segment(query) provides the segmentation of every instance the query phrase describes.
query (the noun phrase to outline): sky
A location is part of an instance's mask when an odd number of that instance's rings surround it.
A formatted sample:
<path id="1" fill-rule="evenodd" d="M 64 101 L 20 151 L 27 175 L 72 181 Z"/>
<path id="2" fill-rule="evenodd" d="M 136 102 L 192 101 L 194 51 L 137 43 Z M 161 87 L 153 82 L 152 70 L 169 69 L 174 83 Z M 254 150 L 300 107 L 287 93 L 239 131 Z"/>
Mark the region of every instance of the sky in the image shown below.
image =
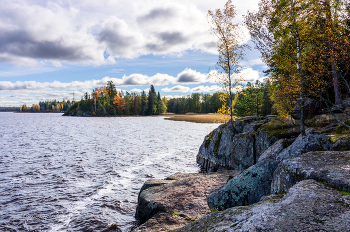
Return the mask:
<path id="1" fill-rule="evenodd" d="M 113 81 L 117 89 L 130 92 L 140 92 L 149 88 L 152 83 L 162 96 L 170 97 L 187 96 L 193 93 L 214 93 L 222 86 L 208 74 L 215 69 L 218 56 L 216 48 L 217 38 L 209 32 L 210 28 L 207 17 L 208 10 L 223 8 L 227 0 L 67 0 L 2 0 L 0 11 L 0 106 L 20 106 L 25 103 L 29 105 L 48 100 L 73 100 L 73 95 L 78 101 L 85 92 L 91 93 L 92 88 L 106 85 L 109 80 Z M 241 64 L 241 75 L 246 82 L 264 78 L 262 71 L 267 68 L 261 60 L 259 51 L 255 49 L 246 29 L 242 26 L 244 37 L 241 42 L 250 45 L 251 49 L 246 51 L 246 55 Z M 243 15 L 250 11 L 258 10 L 258 0 L 233 1 L 232 2 L 236 7 L 237 15 L 234 23 L 243 24 Z"/>

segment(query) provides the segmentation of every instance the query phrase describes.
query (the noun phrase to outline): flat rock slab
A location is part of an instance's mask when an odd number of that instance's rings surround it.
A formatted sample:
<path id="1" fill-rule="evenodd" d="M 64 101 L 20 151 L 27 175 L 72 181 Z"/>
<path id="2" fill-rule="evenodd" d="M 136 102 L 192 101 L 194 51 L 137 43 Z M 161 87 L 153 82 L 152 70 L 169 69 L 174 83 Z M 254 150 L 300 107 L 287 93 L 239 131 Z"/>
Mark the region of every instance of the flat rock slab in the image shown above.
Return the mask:
<path id="1" fill-rule="evenodd" d="M 189 221 L 176 215 L 170 214 L 163 212 L 159 212 L 156 214 L 146 222 L 132 231 L 133 232 L 149 232 L 168 231 L 173 230 L 184 226 L 188 224 L 190 222 Z"/>
<path id="2" fill-rule="evenodd" d="M 296 158 L 285 160 L 280 163 L 275 171 L 271 187 L 271 193 L 279 193 L 287 191 L 288 189 L 299 181 L 306 179 L 314 179 L 318 181 L 321 181 L 337 189 L 350 191 L 350 151 L 346 151 L 342 152 L 338 151 L 318 151 L 314 152 L 309 152 Z"/>
<path id="3" fill-rule="evenodd" d="M 212 232 L 219 231 L 235 232 L 258 231 L 350 231 L 350 195 L 343 195 L 336 190 L 326 186 L 314 180 L 304 180 L 293 186 L 285 196 L 279 195 L 271 195 L 263 200 L 253 205 L 230 208 L 224 211 L 218 211 L 189 224 L 182 228 L 175 230 L 177 232 L 202 231 Z"/>
<path id="4" fill-rule="evenodd" d="M 173 215 L 165 212 L 175 212 L 186 216 L 191 219 L 197 219 L 203 217 L 211 212 L 207 204 L 207 197 L 212 190 L 222 187 L 230 179 L 240 174 L 238 171 L 225 171 L 223 172 L 213 173 L 207 174 L 203 173 L 187 174 L 176 174 L 166 178 L 169 180 L 148 180 L 144 185 L 139 195 L 136 217 L 143 224 L 133 231 L 157 231 L 168 230 L 169 225 L 173 229 L 182 227 L 186 223 L 191 222 L 178 215 Z"/>

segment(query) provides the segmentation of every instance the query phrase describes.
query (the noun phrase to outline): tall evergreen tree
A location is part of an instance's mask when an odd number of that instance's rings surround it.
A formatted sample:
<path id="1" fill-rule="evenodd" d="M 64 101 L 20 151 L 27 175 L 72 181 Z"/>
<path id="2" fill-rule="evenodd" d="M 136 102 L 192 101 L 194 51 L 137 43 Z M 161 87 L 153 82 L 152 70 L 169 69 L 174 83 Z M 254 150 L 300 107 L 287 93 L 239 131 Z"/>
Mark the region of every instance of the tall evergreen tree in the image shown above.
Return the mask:
<path id="1" fill-rule="evenodd" d="M 145 92 L 143 91 L 141 95 L 141 115 L 143 115 L 147 114 L 148 110 L 147 112 L 147 104 L 148 106 L 147 101 L 147 96 Z"/>
<path id="2" fill-rule="evenodd" d="M 154 114 L 157 108 L 156 103 L 156 95 L 157 97 L 154 86 L 152 84 L 150 87 L 148 98 L 148 107 L 147 114 L 150 115 Z"/>
<path id="3" fill-rule="evenodd" d="M 113 81 L 108 81 L 107 84 L 108 94 L 110 102 L 110 104 L 112 104 L 114 100 L 115 95 L 116 97 L 117 91 L 115 85 L 114 86 Z"/>

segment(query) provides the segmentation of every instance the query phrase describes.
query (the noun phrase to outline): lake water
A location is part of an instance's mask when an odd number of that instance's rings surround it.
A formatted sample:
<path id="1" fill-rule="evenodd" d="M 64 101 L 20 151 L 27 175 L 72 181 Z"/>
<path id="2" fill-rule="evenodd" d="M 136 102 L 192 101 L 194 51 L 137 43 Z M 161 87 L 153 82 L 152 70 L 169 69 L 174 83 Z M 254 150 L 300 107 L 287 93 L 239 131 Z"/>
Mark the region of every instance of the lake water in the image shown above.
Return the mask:
<path id="1" fill-rule="evenodd" d="M 161 179 L 178 172 L 199 172 L 196 163 L 196 155 L 205 135 L 218 126 L 217 124 L 202 124 L 164 120 L 164 117 L 117 117 L 107 118 L 61 117 L 62 114 L 0 113 L 0 231 L 104 231 L 114 222 L 118 229 L 108 231 L 128 231 L 136 224 L 134 216 L 139 190 L 146 180 L 153 177 Z"/>

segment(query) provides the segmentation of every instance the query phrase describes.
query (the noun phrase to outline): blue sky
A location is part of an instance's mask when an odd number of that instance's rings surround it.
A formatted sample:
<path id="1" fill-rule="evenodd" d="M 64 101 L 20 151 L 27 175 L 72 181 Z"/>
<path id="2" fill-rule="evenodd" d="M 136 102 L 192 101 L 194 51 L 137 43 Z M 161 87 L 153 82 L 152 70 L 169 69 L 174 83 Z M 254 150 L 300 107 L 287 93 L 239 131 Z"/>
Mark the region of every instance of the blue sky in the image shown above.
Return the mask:
<path id="1" fill-rule="evenodd" d="M 209 27 L 206 16 L 207 11 L 223 7 L 226 1 L 186 0 L 70 0 L 50 1 L 28 0 L 3 0 L 0 10 L 0 106 L 19 106 L 25 103 L 29 105 L 46 100 L 71 100 L 73 91 L 77 100 L 87 91 L 91 92 L 92 88 L 104 85 L 111 79 L 121 91 L 138 92 L 149 88 L 151 83 L 164 96 L 170 97 L 190 95 L 194 92 L 215 92 L 221 85 L 208 76 L 209 69 L 214 69 L 218 57 L 216 53 L 216 38 L 209 33 Z M 263 78 L 264 65 L 259 58 L 260 54 L 251 43 L 246 29 L 242 28 L 246 35 L 241 43 L 248 43 L 252 48 L 241 63 L 243 77 L 247 82 Z M 233 1 L 237 11 L 236 23 L 242 23 L 242 16 L 249 10 L 258 10 L 258 0 Z"/>

